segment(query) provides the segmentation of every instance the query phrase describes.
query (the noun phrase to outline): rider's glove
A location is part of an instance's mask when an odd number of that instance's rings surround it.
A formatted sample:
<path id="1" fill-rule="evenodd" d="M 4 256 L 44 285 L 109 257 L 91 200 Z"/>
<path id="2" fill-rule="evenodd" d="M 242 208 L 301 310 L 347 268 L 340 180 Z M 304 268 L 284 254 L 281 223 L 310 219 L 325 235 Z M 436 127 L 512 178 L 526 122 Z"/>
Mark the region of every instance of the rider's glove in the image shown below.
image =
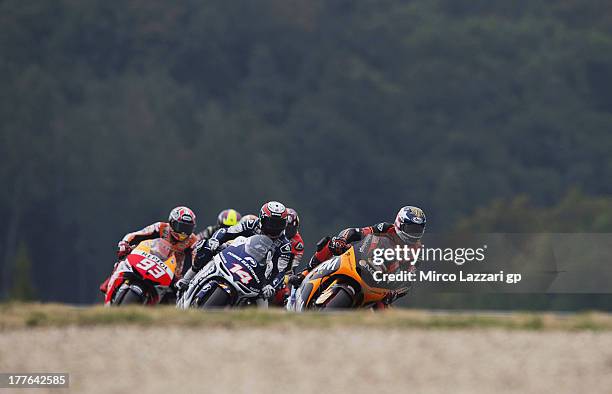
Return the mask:
<path id="1" fill-rule="evenodd" d="M 332 253 L 333 254 L 337 256 L 342 254 L 347 251 L 350 247 L 345 239 L 341 237 L 332 237 L 330 241 L 329 240 L 329 245 L 328 247 Z"/>
<path id="2" fill-rule="evenodd" d="M 132 248 L 132 247 L 128 242 L 124 241 L 120 241 L 118 244 L 117 253 L 118 258 L 122 258 L 126 256 L 131 252 Z"/>
<path id="3" fill-rule="evenodd" d="M 290 275 L 288 279 L 288 283 L 296 288 L 300 286 L 305 277 L 304 273 L 297 273 L 299 274 L 291 275 Z"/>
<path id="4" fill-rule="evenodd" d="M 264 286 L 261 292 L 263 298 L 267 299 L 272 298 L 272 297 L 275 293 L 275 291 L 274 287 L 270 285 L 265 285 L 267 286 Z"/>
<path id="5" fill-rule="evenodd" d="M 214 253 L 215 252 L 219 249 L 220 245 L 219 241 L 215 238 L 209 238 L 205 245 L 207 249 Z"/>
<path id="6" fill-rule="evenodd" d="M 176 282 L 174 286 L 178 292 L 181 292 L 185 290 L 189 287 L 189 280 L 184 278 L 181 278 Z"/>
<path id="7" fill-rule="evenodd" d="M 185 291 L 188 288 L 191 281 L 195 275 L 196 274 L 192 267 L 188 270 L 187 271 L 183 277 L 176 282 L 174 286 L 177 290 L 179 292 Z"/>

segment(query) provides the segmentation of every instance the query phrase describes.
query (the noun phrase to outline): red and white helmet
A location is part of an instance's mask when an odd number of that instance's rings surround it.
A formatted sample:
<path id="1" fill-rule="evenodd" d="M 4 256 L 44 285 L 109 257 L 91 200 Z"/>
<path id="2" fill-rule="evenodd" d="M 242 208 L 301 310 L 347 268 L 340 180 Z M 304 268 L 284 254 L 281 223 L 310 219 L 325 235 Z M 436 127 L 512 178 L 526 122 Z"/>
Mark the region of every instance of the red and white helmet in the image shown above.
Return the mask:
<path id="1" fill-rule="evenodd" d="M 286 207 L 282 203 L 274 201 L 266 203 L 261 207 L 259 215 L 261 232 L 266 235 L 272 238 L 278 237 L 282 234 L 286 227 L 288 214 Z"/>
<path id="2" fill-rule="evenodd" d="M 394 225 L 397 234 L 404 242 L 413 243 L 421 239 L 424 233 L 426 224 L 426 217 L 422 209 L 412 206 L 405 206 L 399 210 L 395 220 Z"/>
<path id="3" fill-rule="evenodd" d="M 253 214 L 247 214 L 243 216 L 242 216 L 239 223 L 243 223 L 249 221 L 257 220 L 258 218 L 258 216 Z"/>
<path id="4" fill-rule="evenodd" d="M 196 226 L 196 217 L 193 211 L 187 207 L 183 206 L 178 206 L 171 211 L 169 217 L 169 222 L 171 229 L 171 234 L 177 241 L 182 241 L 188 238 L 193 232 Z"/>
<path id="5" fill-rule="evenodd" d="M 288 239 L 289 239 L 293 238 L 296 234 L 298 230 L 300 222 L 300 220 L 297 211 L 291 208 L 287 208 L 288 215 L 287 222 L 287 226 L 285 230 L 285 234 Z"/>

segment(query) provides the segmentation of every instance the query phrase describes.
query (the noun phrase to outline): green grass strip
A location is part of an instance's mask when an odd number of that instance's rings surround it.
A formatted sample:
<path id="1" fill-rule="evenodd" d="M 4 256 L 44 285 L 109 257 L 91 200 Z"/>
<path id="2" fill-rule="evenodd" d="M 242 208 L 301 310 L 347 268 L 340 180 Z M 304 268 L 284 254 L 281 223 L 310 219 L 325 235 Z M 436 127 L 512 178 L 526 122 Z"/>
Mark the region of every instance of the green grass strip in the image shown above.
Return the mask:
<path id="1" fill-rule="evenodd" d="M 331 313 L 291 313 L 278 309 L 261 310 L 255 309 L 229 310 L 220 311 L 178 310 L 171 306 L 110 308 L 101 306 L 79 307 L 57 304 L 40 304 L 6 303 L 0 305 L 0 330 L 7 330 L 43 327 L 136 325 L 145 326 L 169 326 L 240 329 L 244 328 L 265 327 L 325 329 L 339 327 L 355 327 L 385 329 L 497 329 L 520 330 L 605 331 L 612 330 L 612 315 L 594 312 L 563 315 L 544 313 L 522 313 L 432 312 L 421 310 L 396 309 L 375 313 L 371 311 L 354 311 Z"/>

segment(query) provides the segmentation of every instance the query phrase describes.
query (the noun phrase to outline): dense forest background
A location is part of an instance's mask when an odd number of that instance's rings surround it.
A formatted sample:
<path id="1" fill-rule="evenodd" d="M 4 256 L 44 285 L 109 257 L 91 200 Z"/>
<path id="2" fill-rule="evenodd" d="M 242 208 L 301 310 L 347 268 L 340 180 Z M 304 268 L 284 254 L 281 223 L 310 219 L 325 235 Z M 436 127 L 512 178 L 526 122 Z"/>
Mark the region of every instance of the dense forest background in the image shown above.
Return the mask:
<path id="1" fill-rule="evenodd" d="M 429 216 L 429 231 L 557 231 L 612 232 L 612 3 L 605 1 L 564 0 L 556 1 L 459 0 L 371 1 L 276 0 L 254 1 L 50 1 L 6 0 L 0 1 L 0 204 L 0 290 L 1 296 L 84 303 L 96 301 L 98 285 L 114 264 L 115 244 L 124 234 L 166 217 L 173 205 L 186 204 L 196 210 L 201 228 L 214 221 L 218 211 L 231 206 L 245 213 L 255 212 L 266 199 L 277 199 L 299 211 L 309 253 L 320 237 L 348 226 L 391 221 L 398 208 L 409 203 L 423 207 Z M 608 298 L 593 295 L 572 299 L 571 308 L 612 308 Z M 428 300 L 428 306 L 454 306 L 448 295 Z M 556 301 L 541 298 L 537 305 L 548 309 Z"/>

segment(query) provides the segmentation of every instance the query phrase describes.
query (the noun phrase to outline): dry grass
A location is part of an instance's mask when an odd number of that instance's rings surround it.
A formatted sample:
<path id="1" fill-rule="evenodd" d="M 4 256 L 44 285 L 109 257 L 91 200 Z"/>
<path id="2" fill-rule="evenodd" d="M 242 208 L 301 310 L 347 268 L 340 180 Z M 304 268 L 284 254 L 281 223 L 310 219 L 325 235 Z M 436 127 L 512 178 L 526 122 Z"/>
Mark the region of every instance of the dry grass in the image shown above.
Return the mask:
<path id="1" fill-rule="evenodd" d="M 328 328 L 333 327 L 387 328 L 408 329 L 414 328 L 445 329 L 496 328 L 516 330 L 560 330 L 579 331 L 583 330 L 606 331 L 612 330 L 612 315 L 600 313 L 587 313 L 572 315 L 561 315 L 541 313 L 510 313 L 506 314 L 466 313 L 436 313 L 414 310 L 390 310 L 383 313 L 375 313 L 368 311 L 356 311 L 340 313 L 309 313 L 297 314 L 275 309 L 265 310 L 250 309 L 229 311 L 205 312 L 195 310 L 185 311 L 169 307 L 146 308 L 142 307 L 118 308 L 106 308 L 101 306 L 87 307 L 76 307 L 57 304 L 29 304 L 12 303 L 0 305 L 0 330 L 8 330 L 35 327 L 96 326 L 124 325 L 241 328 L 268 327 Z"/>

